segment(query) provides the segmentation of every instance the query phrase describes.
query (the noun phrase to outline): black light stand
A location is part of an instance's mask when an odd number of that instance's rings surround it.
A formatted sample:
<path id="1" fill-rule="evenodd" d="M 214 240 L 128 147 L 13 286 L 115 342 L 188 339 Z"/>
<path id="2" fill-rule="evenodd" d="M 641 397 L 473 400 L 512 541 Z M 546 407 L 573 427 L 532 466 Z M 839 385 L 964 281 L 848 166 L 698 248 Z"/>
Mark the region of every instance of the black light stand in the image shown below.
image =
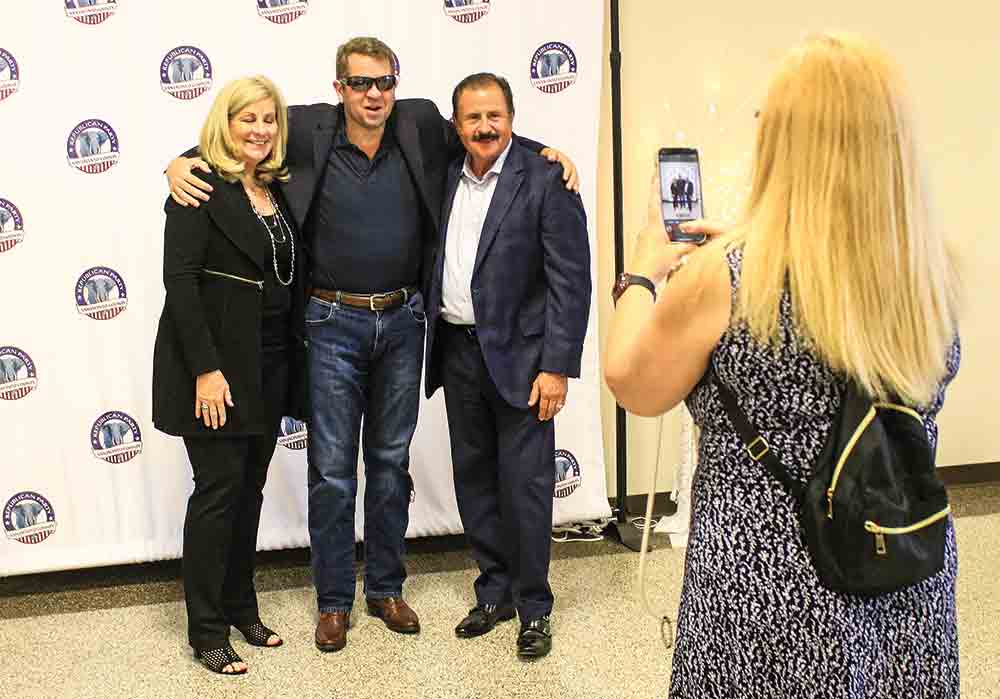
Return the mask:
<path id="1" fill-rule="evenodd" d="M 610 7 L 611 37 L 611 49 L 610 53 L 613 154 L 613 196 L 615 252 L 615 278 L 624 270 L 622 155 L 621 99 L 621 63 L 619 17 L 619 0 L 611 0 Z M 626 412 L 616 404 L 616 501 L 613 513 L 615 517 L 609 526 L 607 532 L 617 537 L 623 545 L 636 552 L 641 549 L 642 532 L 630 522 L 626 498 L 627 488 L 627 457 Z"/>

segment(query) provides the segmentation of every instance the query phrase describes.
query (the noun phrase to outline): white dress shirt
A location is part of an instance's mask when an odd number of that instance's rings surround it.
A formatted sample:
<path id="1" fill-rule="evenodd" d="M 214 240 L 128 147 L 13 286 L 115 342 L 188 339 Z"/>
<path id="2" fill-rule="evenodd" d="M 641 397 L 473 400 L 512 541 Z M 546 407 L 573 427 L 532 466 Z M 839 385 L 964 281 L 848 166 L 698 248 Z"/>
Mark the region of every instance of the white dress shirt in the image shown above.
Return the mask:
<path id="1" fill-rule="evenodd" d="M 466 156 L 453 203 L 446 231 L 445 251 L 442 288 L 441 314 L 444 320 L 452 324 L 473 325 L 475 321 L 471 291 L 472 276 L 483 226 L 504 163 L 509 153 L 513 141 L 511 141 L 489 170 L 479 179 L 471 169 L 470 156 Z"/>

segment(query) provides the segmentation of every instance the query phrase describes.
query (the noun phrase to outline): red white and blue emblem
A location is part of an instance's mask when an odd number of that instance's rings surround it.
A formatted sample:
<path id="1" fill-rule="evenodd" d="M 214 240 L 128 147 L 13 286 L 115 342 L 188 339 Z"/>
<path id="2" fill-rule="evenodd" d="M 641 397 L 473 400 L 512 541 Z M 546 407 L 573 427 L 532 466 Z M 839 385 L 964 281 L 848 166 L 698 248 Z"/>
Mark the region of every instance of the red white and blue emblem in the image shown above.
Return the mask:
<path id="1" fill-rule="evenodd" d="M 65 10 L 67 16 L 83 24 L 92 25 L 100 24 L 113 15 L 118 9 L 118 0 L 64 0 Z"/>
<path id="2" fill-rule="evenodd" d="M 3 345 L 0 349 L 0 399 L 7 400 L 17 400 L 23 398 L 36 388 L 38 382 L 35 367 L 29 355 L 16 347 Z"/>
<path id="3" fill-rule="evenodd" d="M 120 314 L 127 306 L 127 292 L 125 284 L 121 276 L 111 268 L 101 266 L 88 269 L 78 279 L 75 289 L 75 298 L 78 312 L 95 320 L 109 320 Z"/>
<path id="4" fill-rule="evenodd" d="M 277 444 L 286 448 L 293 450 L 300 450 L 306 448 L 307 444 L 307 427 L 305 423 L 288 416 L 284 416 L 280 423 Z"/>
<path id="5" fill-rule="evenodd" d="M 207 55 L 198 48 L 191 46 L 179 46 L 167 53 L 162 60 L 160 66 L 160 82 L 162 90 L 173 97 L 184 100 L 191 100 L 203 94 L 212 87 L 212 67 Z"/>
<path id="6" fill-rule="evenodd" d="M 142 451 L 141 433 L 137 422 L 129 415 L 120 411 L 111 411 L 103 414 L 95 421 L 91 429 L 90 438 L 92 451 L 95 457 L 112 464 L 119 464 L 129 461 Z"/>
<path id="7" fill-rule="evenodd" d="M 19 87 L 19 70 L 17 62 L 11 53 L 0 47 L 0 102 L 15 93 Z"/>
<path id="8" fill-rule="evenodd" d="M 6 535 L 9 539 L 26 544 L 38 544 L 48 538 L 55 530 L 57 526 L 54 511 L 48 500 L 37 492 L 25 491 L 16 494 L 8 500 L 3 510 L 3 522 Z"/>
<path id="9" fill-rule="evenodd" d="M 67 140 L 67 156 L 69 164 L 77 170 L 90 174 L 105 172 L 117 163 L 119 158 L 119 145 L 117 135 L 108 123 L 100 119 L 87 119 L 76 126 L 71 132 Z"/>
<path id="10" fill-rule="evenodd" d="M 534 52 L 531 62 L 530 76 L 533 86 L 545 93 L 555 93 L 560 92 L 574 83 L 577 78 L 577 62 L 574 52 L 566 44 L 559 42 L 549 42 L 541 46 Z"/>
<path id="11" fill-rule="evenodd" d="M 6 199 L 0 198 L 0 254 L 10 250 L 24 239 L 24 225 L 22 216 L 16 206 Z"/>
<path id="12" fill-rule="evenodd" d="M 287 24 L 297 19 L 308 11 L 308 0 L 256 0 L 258 14 L 268 20 L 277 24 Z"/>
<path id="13" fill-rule="evenodd" d="M 577 460 L 569 451 L 560 449 L 555 451 L 555 479 L 554 498 L 565 498 L 572 494 L 579 486 L 582 480 L 580 466 Z"/>
<path id="14" fill-rule="evenodd" d="M 456 21 L 462 23 L 471 23 L 480 19 L 490 12 L 490 0 L 444 0 L 444 13 Z"/>

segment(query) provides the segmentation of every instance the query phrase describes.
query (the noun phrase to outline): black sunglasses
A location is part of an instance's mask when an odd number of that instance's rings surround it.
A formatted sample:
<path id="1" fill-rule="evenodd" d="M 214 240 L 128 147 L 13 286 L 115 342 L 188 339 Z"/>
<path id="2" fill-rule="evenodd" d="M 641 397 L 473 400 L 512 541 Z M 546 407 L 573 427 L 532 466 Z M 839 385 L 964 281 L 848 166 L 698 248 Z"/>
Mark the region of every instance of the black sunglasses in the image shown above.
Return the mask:
<path id="1" fill-rule="evenodd" d="M 358 92 L 366 92 L 370 90 L 373 83 L 381 93 L 392 89 L 396 86 L 398 79 L 396 75 L 389 74 L 378 77 L 358 76 L 347 77 L 340 80 L 341 83 Z"/>

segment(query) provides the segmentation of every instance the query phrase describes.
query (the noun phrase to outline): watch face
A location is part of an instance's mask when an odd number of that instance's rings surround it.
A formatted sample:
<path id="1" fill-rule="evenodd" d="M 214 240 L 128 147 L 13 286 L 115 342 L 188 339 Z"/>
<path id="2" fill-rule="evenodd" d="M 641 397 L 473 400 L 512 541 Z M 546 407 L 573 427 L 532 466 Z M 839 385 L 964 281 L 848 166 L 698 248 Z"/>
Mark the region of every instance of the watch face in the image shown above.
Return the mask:
<path id="1" fill-rule="evenodd" d="M 628 288 L 630 281 L 630 275 L 627 273 L 621 273 L 616 280 L 613 290 L 613 300 L 617 301 L 617 300 L 624 292 Z"/>

